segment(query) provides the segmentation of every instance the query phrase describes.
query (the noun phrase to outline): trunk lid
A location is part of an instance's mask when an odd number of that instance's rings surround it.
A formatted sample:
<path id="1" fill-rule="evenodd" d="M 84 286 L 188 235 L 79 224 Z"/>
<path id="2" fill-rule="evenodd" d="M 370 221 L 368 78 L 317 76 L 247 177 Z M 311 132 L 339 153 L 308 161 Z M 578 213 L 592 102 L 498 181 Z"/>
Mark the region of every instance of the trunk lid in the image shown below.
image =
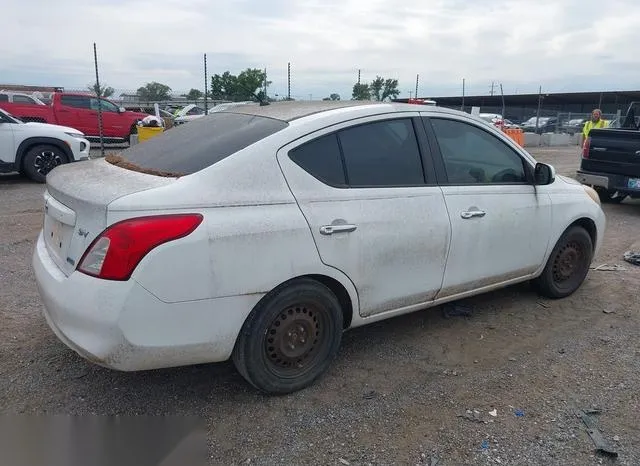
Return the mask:
<path id="1" fill-rule="evenodd" d="M 76 268 L 80 259 L 93 240 L 106 228 L 107 210 L 109 204 L 120 197 L 146 190 L 168 185 L 175 182 L 175 178 L 170 178 L 150 175 L 120 168 L 102 159 L 62 165 L 51 172 L 47 177 L 47 187 L 44 194 L 45 208 L 43 234 L 47 248 L 52 258 L 65 275 L 72 273 Z"/>

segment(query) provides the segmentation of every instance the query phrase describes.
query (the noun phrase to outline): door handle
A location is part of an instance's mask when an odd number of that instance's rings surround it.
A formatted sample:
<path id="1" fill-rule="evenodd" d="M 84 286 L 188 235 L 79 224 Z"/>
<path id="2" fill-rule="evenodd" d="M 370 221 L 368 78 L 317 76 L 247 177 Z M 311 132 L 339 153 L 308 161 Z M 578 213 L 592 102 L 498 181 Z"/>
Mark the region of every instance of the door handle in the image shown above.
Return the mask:
<path id="1" fill-rule="evenodd" d="M 486 214 L 486 212 L 481 210 L 472 210 L 470 211 L 465 211 L 461 212 L 461 217 L 464 219 L 470 219 L 476 217 L 484 217 Z"/>
<path id="2" fill-rule="evenodd" d="M 344 233 L 356 231 L 357 225 L 347 224 L 337 224 L 335 225 L 327 225 L 321 226 L 319 230 L 322 235 L 331 235 L 335 233 L 346 232 Z"/>

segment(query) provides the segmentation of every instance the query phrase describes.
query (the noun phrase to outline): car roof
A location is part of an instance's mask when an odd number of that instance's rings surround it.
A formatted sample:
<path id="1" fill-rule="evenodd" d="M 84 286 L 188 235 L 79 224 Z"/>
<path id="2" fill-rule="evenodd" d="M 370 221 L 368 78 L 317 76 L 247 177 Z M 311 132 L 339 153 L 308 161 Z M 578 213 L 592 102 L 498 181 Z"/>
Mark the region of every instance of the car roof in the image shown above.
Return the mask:
<path id="1" fill-rule="evenodd" d="M 259 116 L 276 119 L 287 122 L 302 118 L 319 113 L 351 108 L 355 109 L 368 106 L 372 114 L 396 111 L 412 111 L 445 113 L 454 114 L 460 114 L 463 112 L 443 108 L 418 104 L 393 103 L 353 100 L 348 100 L 344 101 L 295 101 L 273 102 L 268 105 L 242 105 L 231 107 L 220 112 L 221 113 L 236 113 Z M 468 116 L 470 114 L 463 113 Z"/>

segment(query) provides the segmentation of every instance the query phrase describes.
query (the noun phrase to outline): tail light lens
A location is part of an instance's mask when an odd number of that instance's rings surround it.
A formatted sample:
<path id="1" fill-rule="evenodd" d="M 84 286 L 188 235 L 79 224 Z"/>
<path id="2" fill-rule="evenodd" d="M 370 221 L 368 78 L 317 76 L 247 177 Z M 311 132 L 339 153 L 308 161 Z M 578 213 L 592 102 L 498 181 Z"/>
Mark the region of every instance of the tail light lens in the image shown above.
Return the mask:
<path id="1" fill-rule="evenodd" d="M 162 244 L 188 236 L 199 226 L 203 219 L 201 214 L 176 214 L 172 215 L 151 216 L 128 219 L 111 225 L 95 239 L 84 254 L 78 266 L 79 271 L 88 275 L 103 279 L 124 281 L 128 280 L 140 261 L 152 250 Z"/>
<path id="2" fill-rule="evenodd" d="M 584 142 L 582 149 L 582 158 L 587 159 L 589 158 L 590 145 L 590 141 L 591 141 L 590 137 L 587 137 Z"/>

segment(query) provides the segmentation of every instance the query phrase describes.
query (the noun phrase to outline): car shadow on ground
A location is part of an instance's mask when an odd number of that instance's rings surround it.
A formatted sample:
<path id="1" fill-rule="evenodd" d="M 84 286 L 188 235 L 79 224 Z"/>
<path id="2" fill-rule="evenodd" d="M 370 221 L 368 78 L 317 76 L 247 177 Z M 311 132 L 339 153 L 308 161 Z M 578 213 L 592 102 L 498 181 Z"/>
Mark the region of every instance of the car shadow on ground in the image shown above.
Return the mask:
<path id="1" fill-rule="evenodd" d="M 178 411 L 182 414 L 198 414 L 201 410 L 226 401 L 241 403 L 259 403 L 272 398 L 261 394 L 248 385 L 237 372 L 231 362 L 198 365 L 138 372 L 119 372 L 97 366 L 84 360 L 51 336 L 40 341 L 46 346 L 34 350 L 50 354 L 45 360 L 42 377 L 52 377 L 54 386 L 67 385 L 59 391 L 68 393 L 62 404 L 66 412 L 87 411 L 99 414 L 170 414 Z M 290 395 L 291 398 L 319 395 L 324 391 L 345 390 L 360 390 L 360 380 L 349 387 L 351 376 L 361 369 L 375 370 L 377 364 L 412 364 L 415 360 L 428 361 L 427 366 L 440 367 L 447 364 L 446 346 L 466 337 L 472 327 L 482 326 L 499 317 L 502 308 L 508 308 L 514 299 L 521 299 L 527 308 L 535 307 L 540 298 L 533 292 L 528 284 L 522 284 L 471 298 L 459 303 L 464 305 L 464 312 L 459 315 L 450 308 L 448 313 L 441 306 L 396 317 L 345 332 L 340 352 L 327 374 L 306 390 Z M 360 374 L 357 378 L 366 379 L 366 374 Z"/>

